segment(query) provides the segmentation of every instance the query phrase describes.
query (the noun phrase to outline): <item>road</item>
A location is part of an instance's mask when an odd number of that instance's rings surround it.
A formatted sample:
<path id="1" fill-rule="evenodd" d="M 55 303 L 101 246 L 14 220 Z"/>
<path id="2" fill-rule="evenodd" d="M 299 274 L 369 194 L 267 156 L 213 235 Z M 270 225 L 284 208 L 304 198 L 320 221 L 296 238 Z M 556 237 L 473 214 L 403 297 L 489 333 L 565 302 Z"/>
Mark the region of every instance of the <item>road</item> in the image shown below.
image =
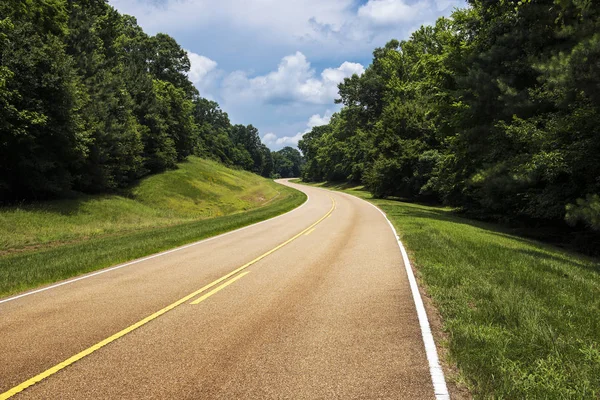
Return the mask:
<path id="1" fill-rule="evenodd" d="M 397 241 L 384 216 L 366 202 L 348 195 L 284 182 L 310 195 L 305 205 L 283 216 L 169 253 L 29 295 L 0 303 L 0 394 L 0 398 L 62 399 L 107 398 L 206 399 L 311 399 L 328 398 L 351 399 L 435 399 L 430 371 L 415 305 Z"/>

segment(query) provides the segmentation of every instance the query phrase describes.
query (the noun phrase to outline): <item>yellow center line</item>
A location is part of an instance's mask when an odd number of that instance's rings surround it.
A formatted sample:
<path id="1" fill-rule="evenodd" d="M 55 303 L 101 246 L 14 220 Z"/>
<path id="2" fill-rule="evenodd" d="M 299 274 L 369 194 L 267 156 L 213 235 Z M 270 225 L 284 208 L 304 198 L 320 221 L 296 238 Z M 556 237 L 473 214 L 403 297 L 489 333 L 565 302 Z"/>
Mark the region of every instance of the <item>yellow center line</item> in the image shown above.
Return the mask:
<path id="1" fill-rule="evenodd" d="M 0 395 L 0 400 L 4 400 L 9 398 L 50 376 L 71 365 L 101 348 L 133 331 L 195 297 L 199 294 L 218 284 L 252 265 L 288 244 L 312 229 L 326 218 L 329 217 L 336 207 L 335 200 L 330 196 L 332 203 L 330 210 L 321 218 L 304 230 L 269 251 L 209 284 L 175 302 L 111 336 L 71 357 L 1 394 Z M 233 283 L 233 280 L 228 283 Z"/>
<path id="2" fill-rule="evenodd" d="M 308 235 L 312 233 L 316 228 L 312 228 L 312 229 L 305 233 L 304 235 Z"/>
<path id="3" fill-rule="evenodd" d="M 196 300 L 190 303 L 194 305 L 199 303 L 205 300 L 216 293 L 233 283 L 244 276 L 250 272 L 251 271 L 245 271 L 228 281 L 207 293 L 200 297 Z"/>

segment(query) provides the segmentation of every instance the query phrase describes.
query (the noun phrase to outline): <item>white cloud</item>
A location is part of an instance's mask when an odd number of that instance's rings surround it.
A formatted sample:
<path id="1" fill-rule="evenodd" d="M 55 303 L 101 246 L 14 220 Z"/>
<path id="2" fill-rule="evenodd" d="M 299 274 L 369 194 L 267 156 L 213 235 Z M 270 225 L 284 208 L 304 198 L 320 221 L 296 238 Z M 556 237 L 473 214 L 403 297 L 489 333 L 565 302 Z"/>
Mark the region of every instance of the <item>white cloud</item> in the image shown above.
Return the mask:
<path id="1" fill-rule="evenodd" d="M 222 26 L 226 24 L 234 31 L 243 30 L 261 34 L 263 38 L 269 38 L 275 41 L 294 41 L 298 38 L 313 33 L 309 21 L 314 18 L 323 23 L 338 27 L 352 14 L 351 9 L 355 0 L 304 0 L 300 2 L 295 2 L 276 0 L 249 1 L 245 0 L 195 0 L 191 1 L 173 0 L 163 0 L 158 4 L 148 4 L 148 0 L 111 0 L 111 4 L 124 13 L 135 15 L 145 27 L 152 32 L 165 31 L 170 32 L 183 29 L 187 27 L 195 27 L 209 25 Z"/>
<path id="2" fill-rule="evenodd" d="M 423 2 L 419 2 L 412 4 L 408 4 L 401 0 L 369 0 L 366 4 L 360 7 L 358 11 L 358 16 L 366 19 L 376 24 L 384 25 L 391 24 L 413 20 L 423 9 L 427 7 L 427 4 Z"/>
<path id="3" fill-rule="evenodd" d="M 272 57 L 277 57 L 298 49 L 312 58 L 316 56 L 327 58 L 335 55 L 350 58 L 368 54 L 377 46 L 381 46 L 392 38 L 402 39 L 408 37 L 410 29 L 426 21 L 433 21 L 451 6 L 465 5 L 465 0 L 370 0 L 357 9 L 357 0 L 304 0 L 300 2 L 275 0 L 160 0 L 149 2 L 145 0 L 109 0 L 119 11 L 136 16 L 140 24 L 150 33 L 167 32 L 177 38 L 184 37 L 189 38 L 185 45 L 194 50 L 197 42 L 205 52 L 208 47 L 213 58 L 218 53 L 227 54 L 226 64 L 238 59 L 240 63 L 246 63 L 249 57 L 260 56 L 252 59 L 251 63 L 272 62 Z"/>
<path id="4" fill-rule="evenodd" d="M 323 115 L 315 114 L 311 116 L 306 124 L 307 129 L 292 136 L 286 136 L 278 137 L 273 133 L 268 133 L 263 136 L 262 141 L 264 144 L 270 147 L 279 148 L 287 146 L 297 147 L 298 143 L 306 133 L 310 132 L 314 127 L 328 124 L 333 114 L 332 110 L 326 110 Z"/>
<path id="5" fill-rule="evenodd" d="M 188 50 L 186 50 L 191 66 L 188 76 L 191 82 L 195 84 L 199 84 L 206 76 L 209 72 L 214 71 L 218 63 L 204 56 L 195 53 Z"/>
<path id="6" fill-rule="evenodd" d="M 190 69 L 187 74 L 189 79 L 196 87 L 199 91 L 201 96 L 213 100 L 218 100 L 220 96 L 220 84 L 226 72 L 216 67 L 219 66 L 217 62 L 207 57 L 200 55 L 189 50 L 186 50 L 190 63 Z"/>
<path id="7" fill-rule="evenodd" d="M 306 82 L 299 85 L 298 90 L 302 98 L 309 102 L 325 104 L 330 103 L 337 97 L 338 91 L 338 84 L 342 82 L 346 77 L 350 77 L 354 74 L 361 75 L 364 73 L 364 68 L 361 64 L 348 62 L 344 62 L 339 68 L 326 68 L 321 74 L 320 79 L 308 79 Z"/>
<path id="8" fill-rule="evenodd" d="M 310 117 L 307 126 L 312 129 L 314 127 L 318 126 L 327 125 L 330 121 L 333 114 L 333 112 L 329 110 L 325 110 L 327 111 L 322 116 L 318 114 L 315 114 Z"/>
<path id="9" fill-rule="evenodd" d="M 295 134 L 297 135 L 291 137 L 287 136 L 282 137 L 277 139 L 276 141 L 276 145 L 279 146 L 283 147 L 288 146 L 297 147 L 298 143 L 302 138 L 306 132 L 303 132 L 299 133 Z"/>
<path id="10" fill-rule="evenodd" d="M 299 141 L 306 132 L 300 132 L 293 136 L 288 136 L 278 137 L 273 133 L 269 133 L 265 134 L 262 138 L 262 142 L 266 145 L 270 147 L 276 148 L 280 148 L 288 146 L 297 147 Z"/>
<path id="11" fill-rule="evenodd" d="M 281 61 L 277 69 L 265 75 L 250 78 L 244 71 L 237 71 L 230 74 L 224 81 L 224 96 L 227 102 L 246 101 L 280 102 L 282 103 L 291 102 L 321 104 L 330 104 L 337 96 L 337 86 L 344 78 L 349 77 L 356 73 L 360 75 L 364 72 L 364 67 L 359 63 L 344 62 L 339 68 L 327 68 L 317 78 L 315 70 L 311 68 L 311 64 L 301 52 L 284 57 Z"/>
<path id="12" fill-rule="evenodd" d="M 267 133 L 262 137 L 262 141 L 265 145 L 270 146 L 274 145 L 276 143 L 277 137 L 274 133 Z"/>
<path id="13" fill-rule="evenodd" d="M 352 76 L 353 74 L 362 75 L 364 72 L 364 67 L 358 63 L 344 62 L 340 67 L 336 68 L 331 68 L 325 69 L 322 73 L 323 80 L 327 81 L 336 82 L 341 82 L 346 77 Z"/>

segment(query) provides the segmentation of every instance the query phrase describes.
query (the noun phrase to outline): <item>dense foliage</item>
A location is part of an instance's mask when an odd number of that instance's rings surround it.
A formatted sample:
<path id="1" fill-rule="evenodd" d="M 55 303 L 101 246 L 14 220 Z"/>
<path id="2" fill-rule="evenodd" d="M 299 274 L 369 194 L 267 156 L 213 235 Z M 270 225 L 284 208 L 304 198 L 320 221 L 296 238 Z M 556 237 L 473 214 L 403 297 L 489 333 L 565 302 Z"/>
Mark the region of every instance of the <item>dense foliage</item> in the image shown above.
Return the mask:
<path id="1" fill-rule="evenodd" d="M 232 125 L 217 103 L 202 98 L 186 76 L 191 66 L 187 54 L 174 39 L 165 34 L 147 36 L 131 16 L 121 15 L 103 0 L 83 0 L 75 2 L 64 0 L 5 0 L 0 3 L 0 202 L 39 199 L 59 196 L 70 190 L 89 192 L 104 192 L 127 186 L 142 176 L 172 168 L 191 154 L 212 158 L 268 177 L 275 173 L 271 151 L 261 143 L 257 129 L 252 126 Z"/>
<path id="2" fill-rule="evenodd" d="M 297 149 L 287 146 L 280 150 L 272 153 L 273 160 L 274 176 L 282 178 L 300 177 L 304 161 L 301 154 Z"/>
<path id="3" fill-rule="evenodd" d="M 340 102 L 344 105 L 328 125 L 315 128 L 298 144 L 306 157 L 305 180 L 344 180 L 361 181 L 378 197 L 397 196 L 415 200 L 441 201 L 482 217 L 560 225 L 566 220 L 584 229 L 600 229 L 600 7 L 590 0 L 469 0 L 470 8 L 457 10 L 448 18 L 441 18 L 432 26 L 421 27 L 406 41 L 391 40 L 385 47 L 376 49 L 372 63 L 362 76 L 347 78 L 339 87 Z"/>

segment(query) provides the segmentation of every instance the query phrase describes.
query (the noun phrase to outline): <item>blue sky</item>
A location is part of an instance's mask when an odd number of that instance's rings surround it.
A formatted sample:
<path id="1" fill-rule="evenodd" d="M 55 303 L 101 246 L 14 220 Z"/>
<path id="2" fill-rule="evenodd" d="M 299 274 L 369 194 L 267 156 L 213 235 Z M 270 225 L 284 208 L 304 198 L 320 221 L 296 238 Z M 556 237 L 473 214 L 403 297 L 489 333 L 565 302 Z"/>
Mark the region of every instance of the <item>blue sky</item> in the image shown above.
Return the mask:
<path id="1" fill-rule="evenodd" d="M 121 12 L 135 16 L 148 34 L 164 32 L 174 37 L 188 52 L 192 65 L 190 77 L 203 96 L 217 101 L 229 115 L 232 123 L 252 124 L 259 129 L 263 142 L 275 150 L 287 145 L 295 146 L 301 135 L 313 126 L 324 124 L 338 108 L 334 103 L 337 93 L 337 84 L 352 73 L 361 74 L 370 63 L 373 49 L 383 45 L 392 38 L 405 39 L 419 26 L 432 23 L 440 16 L 448 16 L 455 7 L 464 7 L 465 0 L 175 0 L 108 0 Z"/>

